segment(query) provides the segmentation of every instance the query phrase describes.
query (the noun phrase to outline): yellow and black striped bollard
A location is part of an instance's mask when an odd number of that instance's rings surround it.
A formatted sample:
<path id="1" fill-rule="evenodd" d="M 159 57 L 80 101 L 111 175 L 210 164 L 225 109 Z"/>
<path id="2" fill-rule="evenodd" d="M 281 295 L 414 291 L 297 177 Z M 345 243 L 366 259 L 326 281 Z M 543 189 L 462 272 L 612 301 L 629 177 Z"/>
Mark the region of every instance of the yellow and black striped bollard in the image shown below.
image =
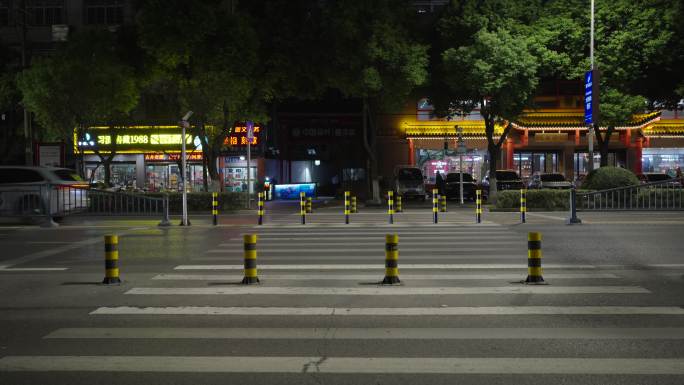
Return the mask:
<path id="1" fill-rule="evenodd" d="M 542 264 L 541 233 L 537 232 L 528 232 L 528 276 L 524 283 L 540 284 L 544 284 Z"/>
<path id="2" fill-rule="evenodd" d="M 400 284 L 398 265 L 398 257 L 399 253 L 398 248 L 398 234 L 386 234 L 385 254 L 385 276 L 381 284 Z"/>
<path id="3" fill-rule="evenodd" d="M 264 208 L 264 203 L 266 192 L 259 192 L 258 195 L 258 225 L 262 225 L 263 224 Z"/>
<path id="4" fill-rule="evenodd" d="M 357 205 L 357 200 L 356 196 L 352 196 L 351 199 L 351 213 L 356 213 L 358 212 Z"/>
<path id="5" fill-rule="evenodd" d="M 433 223 L 437 224 L 438 222 L 438 200 L 439 198 L 438 189 L 433 189 L 432 192 L 432 197 L 433 209 L 432 207 L 433 215 Z"/>
<path id="6" fill-rule="evenodd" d="M 259 282 L 257 271 L 257 234 L 246 234 L 243 236 L 244 242 L 244 277 L 241 284 L 254 284 Z"/>
<path id="7" fill-rule="evenodd" d="M 388 202 L 388 210 L 389 220 L 389 224 L 393 224 L 394 207 L 393 196 L 393 190 L 392 192 L 391 190 L 387 192 Z"/>
<path id="8" fill-rule="evenodd" d="M 312 205 L 312 197 L 307 197 L 306 206 L 306 210 L 307 214 L 309 214 L 313 212 Z"/>
<path id="9" fill-rule="evenodd" d="M 447 199 L 446 195 L 441 195 L 440 198 L 440 212 L 447 212 Z"/>
<path id="10" fill-rule="evenodd" d="M 482 210 L 481 203 L 481 190 L 477 189 L 479 190 L 476 190 L 476 223 L 481 223 Z"/>
<path id="11" fill-rule="evenodd" d="M 105 263 L 105 277 L 102 284 L 120 284 L 121 282 L 119 275 L 119 271 L 118 262 L 119 258 L 118 251 L 118 235 L 104 235 Z"/>
<path id="12" fill-rule="evenodd" d="M 402 198 L 401 194 L 397 194 L 396 199 L 396 212 L 403 212 L 402 202 Z"/>
<path id="13" fill-rule="evenodd" d="M 521 223 L 526 223 L 526 190 L 521 188 L 520 193 L 520 207 Z"/>
<path id="14" fill-rule="evenodd" d="M 305 192 L 300 192 L 300 207 L 301 223 L 303 226 L 306 222 L 306 209 Z"/>
<path id="15" fill-rule="evenodd" d="M 344 208 L 345 220 L 345 224 L 349 224 L 350 204 L 350 199 L 349 201 L 350 196 L 350 192 L 345 190 L 344 195 Z"/>
<path id="16" fill-rule="evenodd" d="M 212 208 L 213 224 L 215 227 L 218 223 L 218 193 L 216 192 L 212 192 Z"/>

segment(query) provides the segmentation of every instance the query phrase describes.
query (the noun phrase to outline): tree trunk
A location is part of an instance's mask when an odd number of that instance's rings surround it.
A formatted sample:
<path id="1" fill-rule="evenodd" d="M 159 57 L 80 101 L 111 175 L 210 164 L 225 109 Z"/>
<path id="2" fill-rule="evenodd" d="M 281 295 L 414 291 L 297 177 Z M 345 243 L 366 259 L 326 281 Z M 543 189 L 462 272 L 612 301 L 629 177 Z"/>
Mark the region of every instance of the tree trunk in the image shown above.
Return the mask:
<path id="1" fill-rule="evenodd" d="M 370 124 L 371 114 L 368 99 L 364 97 L 363 100 L 363 111 L 362 115 L 363 119 L 363 144 L 367 154 L 367 164 L 368 200 L 375 204 L 381 204 L 378 178 L 377 165 L 377 159 L 374 151 L 375 139 L 375 130 L 372 124 Z"/>
<path id="2" fill-rule="evenodd" d="M 112 187 L 111 180 L 111 160 L 107 159 L 102 159 L 102 161 L 104 172 L 104 183 L 106 187 Z"/>
<path id="3" fill-rule="evenodd" d="M 498 163 L 498 156 L 500 151 L 498 146 L 497 146 L 492 143 L 488 143 L 489 165 L 490 165 L 489 172 L 489 184 L 488 203 L 496 203 L 497 194 L 498 190 L 497 183 L 496 171 Z"/>
<path id="4" fill-rule="evenodd" d="M 608 126 L 604 135 L 601 135 L 600 131 L 597 126 L 595 130 L 597 141 L 599 146 L 600 158 L 600 167 L 608 166 L 608 161 L 609 145 L 612 134 L 614 131 L 614 126 L 610 125 L 612 126 Z M 593 159 L 589 160 L 593 162 Z"/>
<path id="5" fill-rule="evenodd" d="M 208 177 L 207 170 L 207 159 L 204 155 L 202 158 L 203 164 L 203 188 L 204 192 L 208 192 L 209 191 L 208 184 L 207 175 Z"/>

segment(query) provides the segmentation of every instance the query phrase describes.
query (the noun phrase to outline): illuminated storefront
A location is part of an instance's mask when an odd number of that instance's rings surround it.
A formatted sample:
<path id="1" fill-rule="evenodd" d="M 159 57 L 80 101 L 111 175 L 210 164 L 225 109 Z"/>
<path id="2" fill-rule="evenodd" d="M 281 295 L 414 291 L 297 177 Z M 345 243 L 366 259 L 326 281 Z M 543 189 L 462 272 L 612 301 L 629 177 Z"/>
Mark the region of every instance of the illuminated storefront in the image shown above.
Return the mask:
<path id="1" fill-rule="evenodd" d="M 111 128 L 103 126 L 94 126 L 74 133 L 75 153 L 83 155 L 83 169 L 89 181 L 95 183 L 104 182 L 104 167 L 99 154 L 106 157 L 114 150 L 115 154 L 110 166 L 112 185 L 153 191 L 179 191 L 181 184 L 181 147 L 183 139 L 177 126 L 145 125 Z M 247 142 L 246 127 L 237 124 L 225 141 L 225 154 L 219 157 L 218 166 L 223 182 L 224 188 L 229 191 L 244 191 L 246 187 L 246 146 Z M 185 138 L 187 157 L 187 178 L 189 190 L 202 191 L 204 184 L 203 154 L 199 138 L 187 134 Z M 259 162 L 261 126 L 254 126 L 253 150 L 252 179 L 257 180 L 256 166 Z"/>
<path id="2" fill-rule="evenodd" d="M 404 139 L 403 150 L 386 151 L 382 173 L 387 176 L 392 176 L 392 166 L 400 164 L 408 164 L 420 167 L 427 178 L 426 183 L 433 184 L 437 173 L 458 172 L 460 165 L 456 152 L 457 126 L 461 129 L 467 152 L 463 157 L 463 170 L 481 181 L 488 169 L 488 153 L 483 120 L 477 109 L 469 115 L 448 120 L 433 117 L 431 106 L 422 98 L 416 105 L 414 110 L 407 108 L 404 113 L 386 117 L 382 124 L 394 131 L 395 137 Z M 566 107 L 540 109 L 526 111 L 512 124 L 512 128 L 501 146 L 497 161 L 497 168 L 515 170 L 525 181 L 534 174 L 556 172 L 564 174 L 569 181 L 585 175 L 590 168 L 588 129 L 583 122 L 583 109 Z M 680 113 L 668 111 L 656 111 L 634 116 L 629 124 L 615 128 L 609 142 L 607 163 L 611 166 L 627 168 L 636 173 L 647 172 L 669 173 L 674 175 L 684 164 L 684 120 Z M 594 139 L 593 168 L 601 167 L 598 140 Z M 494 138 L 498 141 L 507 122 L 503 122 L 495 127 Z M 385 147 L 397 142 L 385 138 Z M 564 102 L 556 102 L 562 107 L 567 98 L 561 98 Z"/>

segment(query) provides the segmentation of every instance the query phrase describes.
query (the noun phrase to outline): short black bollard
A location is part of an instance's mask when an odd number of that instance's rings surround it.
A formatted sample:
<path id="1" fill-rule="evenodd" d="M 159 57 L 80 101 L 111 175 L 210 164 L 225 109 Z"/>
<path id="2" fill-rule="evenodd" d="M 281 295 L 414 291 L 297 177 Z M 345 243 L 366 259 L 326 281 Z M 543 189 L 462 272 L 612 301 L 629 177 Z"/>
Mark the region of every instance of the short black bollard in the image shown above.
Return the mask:
<path id="1" fill-rule="evenodd" d="M 388 202 L 388 210 L 389 220 L 389 224 L 393 224 L 394 207 L 393 194 L 394 192 L 390 190 L 390 191 L 387 192 Z"/>
<path id="2" fill-rule="evenodd" d="M 216 192 L 212 192 L 212 208 L 213 224 L 215 227 L 218 223 L 218 193 Z"/>
<path id="3" fill-rule="evenodd" d="M 345 224 L 349 224 L 350 208 L 350 202 L 349 200 L 350 196 L 350 192 L 345 190 L 344 195 L 344 210 L 345 220 Z"/>
<path id="4" fill-rule="evenodd" d="M 577 217 L 576 202 L 577 204 L 576 195 L 576 191 L 575 187 L 573 187 L 570 192 L 570 219 L 569 217 L 566 223 L 569 225 L 574 224 L 580 224 L 582 223 L 581 219 Z"/>
<path id="5" fill-rule="evenodd" d="M 313 197 L 307 197 L 306 206 L 306 210 L 307 214 L 313 213 L 312 198 Z"/>
<path id="6" fill-rule="evenodd" d="M 396 199 L 396 212 L 401 213 L 399 212 L 403 212 L 402 201 L 402 196 L 401 194 L 397 194 Z"/>
<path id="7" fill-rule="evenodd" d="M 264 207 L 265 192 L 259 192 L 258 195 L 258 225 L 263 225 Z"/>
<path id="8" fill-rule="evenodd" d="M 385 249 L 386 253 L 385 258 L 385 276 L 381 284 L 400 284 L 398 265 L 398 257 L 399 253 L 398 248 L 398 234 L 386 234 L 386 242 Z"/>
<path id="9" fill-rule="evenodd" d="M 438 204 L 439 198 L 438 189 L 433 189 L 432 192 L 432 201 L 433 205 L 432 209 L 433 213 L 433 223 L 437 224 L 438 222 Z"/>
<path id="10" fill-rule="evenodd" d="M 540 232 L 530 232 L 528 235 L 528 275 L 524 283 L 537 284 L 545 284 L 542 274 L 543 274 L 542 263 L 542 252 L 541 243 L 542 237 Z"/>
<path id="11" fill-rule="evenodd" d="M 520 193 L 520 209 L 521 223 L 526 223 L 526 190 L 521 188 Z"/>
<path id="12" fill-rule="evenodd" d="M 119 274 L 118 259 L 119 261 L 118 248 L 118 235 L 104 235 L 105 263 L 105 277 L 102 284 L 120 284 L 121 282 Z"/>
<path id="13" fill-rule="evenodd" d="M 477 189 L 479 190 L 476 190 L 476 223 L 481 223 L 482 210 L 481 203 L 481 190 Z"/>
<path id="14" fill-rule="evenodd" d="M 241 284 L 254 284 L 259 282 L 257 271 L 257 251 L 256 247 L 257 239 L 257 234 L 246 234 L 243 236 L 244 242 L 244 277 Z"/>
<path id="15" fill-rule="evenodd" d="M 300 192 L 300 207 L 301 223 L 302 225 L 306 224 L 306 209 L 305 192 Z"/>
<path id="16" fill-rule="evenodd" d="M 352 196 L 351 199 L 351 213 L 357 213 L 358 211 L 357 204 L 357 200 L 356 196 Z"/>

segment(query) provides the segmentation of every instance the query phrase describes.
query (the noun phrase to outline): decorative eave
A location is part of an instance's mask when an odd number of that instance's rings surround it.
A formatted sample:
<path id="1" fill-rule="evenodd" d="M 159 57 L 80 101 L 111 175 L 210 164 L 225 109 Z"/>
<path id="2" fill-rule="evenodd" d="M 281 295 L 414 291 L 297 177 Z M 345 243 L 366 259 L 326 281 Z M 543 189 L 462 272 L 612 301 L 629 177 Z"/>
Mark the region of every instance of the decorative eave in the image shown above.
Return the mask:
<path id="1" fill-rule="evenodd" d="M 660 119 L 647 125 L 640 130 L 645 137 L 654 138 L 684 138 L 684 119 Z"/>

